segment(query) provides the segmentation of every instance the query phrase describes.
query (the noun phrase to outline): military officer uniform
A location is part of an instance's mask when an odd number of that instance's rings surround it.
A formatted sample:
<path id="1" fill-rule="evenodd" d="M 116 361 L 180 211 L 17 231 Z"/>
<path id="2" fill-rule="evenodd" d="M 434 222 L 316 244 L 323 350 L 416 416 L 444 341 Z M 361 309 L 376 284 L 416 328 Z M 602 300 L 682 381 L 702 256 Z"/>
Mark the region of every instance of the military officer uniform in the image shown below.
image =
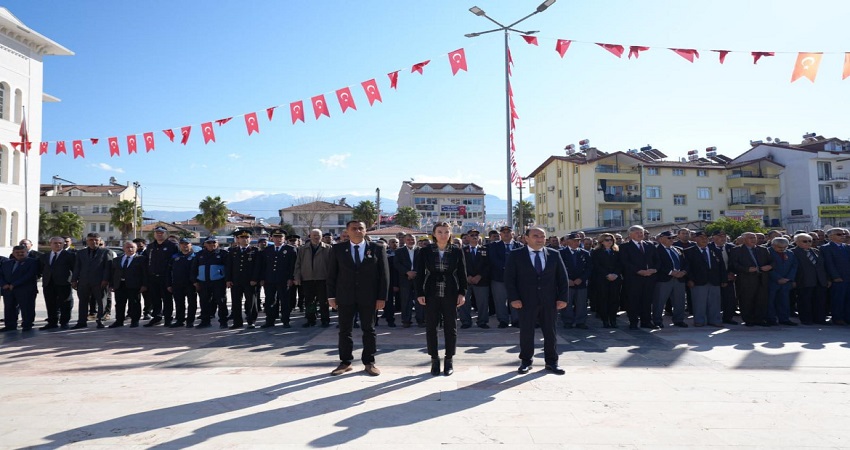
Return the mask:
<path id="1" fill-rule="evenodd" d="M 145 325 L 147 327 L 155 325 L 164 319 L 164 324 L 169 327 L 173 318 L 173 296 L 167 289 L 167 280 L 172 258 L 179 250 L 176 244 L 166 239 L 160 243 L 154 240 L 147 246 L 144 253 L 148 261 L 148 298 L 151 302 L 150 311 L 152 318 L 150 322 Z M 155 234 L 168 231 L 160 225 L 154 229 Z"/>
<path id="2" fill-rule="evenodd" d="M 185 326 L 192 329 L 197 311 L 197 292 L 193 283 L 193 273 L 192 268 L 196 255 L 193 251 L 186 254 L 179 252 L 172 256 L 171 267 L 168 278 L 168 286 L 171 290 L 175 305 L 176 321 L 171 327 Z M 187 238 L 181 238 L 179 244 L 187 244 L 191 245 L 191 241 Z"/>
<path id="3" fill-rule="evenodd" d="M 231 315 L 233 319 L 233 325 L 229 328 L 234 329 L 241 328 L 243 324 L 242 309 L 242 299 L 244 298 L 245 319 L 248 324 L 248 328 L 253 328 L 258 315 L 257 298 L 255 294 L 255 287 L 258 283 L 259 275 L 259 252 L 256 247 L 233 245 L 228 250 L 229 255 L 228 260 L 227 281 L 231 291 Z M 234 236 L 241 239 L 245 239 L 245 244 L 252 234 L 246 230 L 235 230 Z"/>
<path id="4" fill-rule="evenodd" d="M 286 244 L 275 244 L 266 247 L 263 251 L 260 260 L 260 279 L 265 291 L 265 306 L 266 321 L 262 328 L 273 327 L 278 317 L 286 328 L 290 327 L 290 315 L 289 294 L 288 290 L 292 283 L 294 276 L 294 268 L 297 255 L 296 247 Z M 285 237 L 285 232 L 279 228 L 272 233 L 273 238 Z"/>

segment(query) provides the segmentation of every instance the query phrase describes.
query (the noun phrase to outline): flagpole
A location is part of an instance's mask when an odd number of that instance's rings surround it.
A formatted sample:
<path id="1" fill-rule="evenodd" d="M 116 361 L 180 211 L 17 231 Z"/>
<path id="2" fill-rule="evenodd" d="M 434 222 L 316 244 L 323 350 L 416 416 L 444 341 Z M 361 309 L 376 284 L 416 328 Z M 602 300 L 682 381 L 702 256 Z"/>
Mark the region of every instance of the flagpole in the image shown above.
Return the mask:
<path id="1" fill-rule="evenodd" d="M 28 130 L 24 128 L 22 138 L 22 150 L 25 155 L 25 159 L 24 163 L 25 167 L 24 182 L 24 194 L 25 202 L 24 206 L 25 226 L 25 233 L 24 237 L 31 240 L 31 237 L 29 233 L 29 214 L 28 191 L 28 151 L 27 147 L 28 143 Z M 26 123 L 26 111 L 25 106 L 22 105 L 22 120 Z M 38 242 L 38 237 L 36 237 L 36 242 Z"/>

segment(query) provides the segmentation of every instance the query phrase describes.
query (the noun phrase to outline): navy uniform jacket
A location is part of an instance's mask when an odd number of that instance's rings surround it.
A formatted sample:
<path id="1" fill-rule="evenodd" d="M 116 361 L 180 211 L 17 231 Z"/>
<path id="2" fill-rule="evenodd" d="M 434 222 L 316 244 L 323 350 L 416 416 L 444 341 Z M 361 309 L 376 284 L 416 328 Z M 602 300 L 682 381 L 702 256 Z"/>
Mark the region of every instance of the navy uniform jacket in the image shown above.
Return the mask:
<path id="1" fill-rule="evenodd" d="M 474 257 L 473 255 L 471 247 L 467 247 L 463 250 L 465 258 L 467 276 L 476 276 L 481 275 L 481 278 L 478 283 L 472 286 L 485 287 L 490 285 L 490 264 L 488 252 L 488 248 L 485 246 L 477 246 Z"/>
<path id="2" fill-rule="evenodd" d="M 61 250 L 57 255 L 52 265 L 50 263 L 51 251 L 41 255 L 40 259 L 41 265 L 42 285 L 69 286 L 72 278 L 75 261 L 75 254 L 65 250 Z"/>
<path id="3" fill-rule="evenodd" d="M 297 248 L 288 244 L 283 244 L 278 252 L 273 245 L 269 245 L 263 250 L 260 258 L 259 277 L 264 283 L 281 284 L 294 279 L 294 269 L 297 256 Z"/>
<path id="4" fill-rule="evenodd" d="M 727 270 L 719 250 L 711 245 L 706 246 L 711 263 L 710 269 L 701 250 L 696 244 L 684 250 L 684 256 L 688 263 L 688 272 L 686 278 L 696 286 L 703 286 L 707 284 L 718 286 L 727 282 Z"/>
<path id="5" fill-rule="evenodd" d="M 504 276 L 505 285 L 509 301 L 520 300 L 523 304 L 523 309 L 536 307 L 540 305 L 551 305 L 554 309 L 556 301 L 567 302 L 569 298 L 568 275 L 558 251 L 548 248 L 542 248 L 541 257 L 545 257 L 544 269 L 541 275 L 537 274 L 536 270 L 532 264 L 528 248 L 521 247 L 512 251 L 507 261 Z"/>
<path id="6" fill-rule="evenodd" d="M 590 252 L 584 249 L 578 248 L 574 251 L 569 247 L 565 247 L 559 251 L 567 271 L 571 279 L 582 279 L 581 283 L 571 287 L 578 289 L 586 289 L 589 281 L 592 275 L 592 261 Z"/>
<path id="7" fill-rule="evenodd" d="M 500 240 L 488 245 L 488 254 L 491 271 L 491 281 L 503 282 L 506 265 L 506 261 L 509 253 L 513 250 L 525 247 L 517 241 L 513 241 L 509 246 Z"/>
<path id="8" fill-rule="evenodd" d="M 846 245 L 840 246 L 830 242 L 819 247 L 821 256 L 823 257 L 825 263 L 825 267 L 831 281 L 840 278 L 845 282 L 850 281 L 850 248 Z"/>
<path id="9" fill-rule="evenodd" d="M 39 261 L 33 258 L 25 257 L 19 264 L 17 270 L 14 270 L 14 266 L 18 261 L 14 259 L 8 259 L 0 265 L 0 287 L 11 284 L 15 291 L 22 290 L 31 290 L 35 292 L 40 269 L 39 265 Z M 10 292 L 6 290 L 3 290 L 3 295 Z"/>
<path id="10" fill-rule="evenodd" d="M 161 245 L 155 240 L 147 245 L 144 254 L 148 261 L 149 266 L 148 273 L 153 276 L 160 277 L 167 277 L 172 256 L 179 251 L 178 245 L 168 240 L 163 241 Z"/>
<path id="11" fill-rule="evenodd" d="M 130 260 L 129 264 L 126 269 L 122 265 L 125 257 L 115 258 L 112 261 L 112 279 L 109 286 L 113 289 L 125 288 L 130 289 L 139 289 L 144 286 L 147 286 L 147 257 L 135 255 Z"/>
<path id="12" fill-rule="evenodd" d="M 260 253 L 256 247 L 247 246 L 244 251 L 238 246 L 233 246 L 228 249 L 229 256 L 228 260 L 227 281 L 243 285 L 248 284 L 252 281 L 258 281 L 260 277 Z"/>
<path id="13" fill-rule="evenodd" d="M 193 260 L 192 271 L 193 283 L 199 283 L 214 281 L 225 281 L 227 277 L 227 252 L 219 248 L 213 251 L 209 251 L 205 249 L 198 252 Z"/>
<path id="14" fill-rule="evenodd" d="M 192 252 L 185 254 L 181 252 L 172 256 L 172 260 L 170 265 L 171 269 L 167 281 L 167 286 L 172 287 L 187 287 L 194 283 L 192 268 L 196 254 Z"/>
<path id="15" fill-rule="evenodd" d="M 658 262 L 658 271 L 656 274 L 656 281 L 661 282 L 666 282 L 675 279 L 669 274 L 674 268 L 672 258 L 668 252 L 666 247 L 660 244 L 657 248 Z M 689 271 L 688 260 L 683 256 L 682 249 L 676 246 L 670 246 L 671 250 L 677 255 L 679 262 L 680 270 L 688 272 Z M 685 282 L 687 277 L 683 277 L 676 280 L 680 282 Z"/>
<path id="16" fill-rule="evenodd" d="M 405 246 L 400 247 L 396 250 L 391 269 L 397 273 L 397 278 L 399 289 L 406 291 L 411 288 L 415 280 L 409 280 L 407 276 L 407 272 L 416 270 L 416 262 L 420 249 L 418 245 L 414 245 L 412 252 L 413 252 L 413 257 L 411 262 L 410 250 Z"/>
<path id="17" fill-rule="evenodd" d="M 336 244 L 332 248 L 327 283 L 327 298 L 335 298 L 336 303 L 344 305 L 363 304 L 360 302 L 374 302 L 378 300 L 386 300 L 389 286 L 389 269 L 385 249 L 381 244 L 363 242 L 359 245 L 366 245 L 363 259 L 359 266 L 355 266 L 350 243 L 346 241 Z"/>

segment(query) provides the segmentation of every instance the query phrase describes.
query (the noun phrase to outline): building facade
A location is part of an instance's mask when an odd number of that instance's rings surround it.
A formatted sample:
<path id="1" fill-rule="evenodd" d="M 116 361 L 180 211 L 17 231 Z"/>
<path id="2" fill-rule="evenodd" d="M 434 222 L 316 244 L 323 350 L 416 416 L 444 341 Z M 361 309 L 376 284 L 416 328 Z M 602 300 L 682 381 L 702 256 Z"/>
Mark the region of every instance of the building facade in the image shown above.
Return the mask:
<path id="1" fill-rule="evenodd" d="M 116 206 L 121 201 L 138 201 L 136 194 L 136 189 L 130 181 L 125 184 L 118 183 L 113 176 L 108 184 L 103 185 L 53 184 L 41 184 L 40 208 L 49 213 L 64 212 L 70 212 L 79 215 L 84 223 L 83 235 L 92 232 L 97 232 L 105 241 L 113 243 L 118 242 L 121 238 L 121 232 L 110 223 L 111 217 L 110 209 Z M 78 239 L 83 238 L 76 235 Z"/>
<path id="2" fill-rule="evenodd" d="M 346 227 L 346 223 L 352 219 L 353 208 L 342 200 L 337 203 L 333 203 L 322 201 L 315 201 L 299 205 L 295 205 L 278 210 L 281 220 L 281 224 L 287 223 L 291 225 L 302 238 L 308 235 L 311 229 L 321 229 L 323 233 L 331 233 L 338 236 Z"/>
<path id="3" fill-rule="evenodd" d="M 473 183 L 417 183 L 410 181 L 404 181 L 400 189 L 397 203 L 399 207 L 412 207 L 421 215 L 421 226 L 428 230 L 433 223 L 440 221 L 444 221 L 456 225 L 454 232 L 463 232 L 473 228 L 482 228 L 486 222 L 485 195 L 483 188 Z"/>
<path id="4" fill-rule="evenodd" d="M 0 224 L 0 254 L 9 254 L 12 246 L 25 238 L 36 241 L 38 236 L 40 169 L 41 165 L 38 147 L 42 134 L 42 103 L 59 100 L 43 92 L 43 58 L 48 55 L 74 55 L 68 49 L 30 29 L 5 8 L 0 7 L 0 143 Z M 9 143 L 21 141 L 20 132 L 25 110 L 28 140 L 34 143 L 28 156 L 21 152 L 21 147 L 16 148 Z"/>

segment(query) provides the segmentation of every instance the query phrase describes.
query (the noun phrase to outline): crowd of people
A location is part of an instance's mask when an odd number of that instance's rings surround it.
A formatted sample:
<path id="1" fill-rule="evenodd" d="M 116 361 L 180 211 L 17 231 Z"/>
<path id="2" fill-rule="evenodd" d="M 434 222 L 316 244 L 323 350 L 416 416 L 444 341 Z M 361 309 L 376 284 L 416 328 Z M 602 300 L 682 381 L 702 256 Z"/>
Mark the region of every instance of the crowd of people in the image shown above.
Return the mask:
<path id="1" fill-rule="evenodd" d="M 168 236 L 165 227 L 155 228 L 151 242 L 141 239 L 123 242 L 123 255 L 116 256 L 96 233 L 87 234 L 84 248 L 74 249 L 70 238 L 57 236 L 49 239 L 50 251 L 39 254 L 26 239 L 16 246 L 8 259 L 0 256 L 0 286 L 4 303 L 4 332 L 17 330 L 19 313 L 22 332 L 33 331 L 39 278 L 48 316 L 40 330 L 88 328 L 90 321 L 98 328 L 153 326 L 204 328 L 216 321 L 221 329 L 291 327 L 293 310 L 304 311 L 303 327 L 330 327 L 332 310 L 338 313 L 340 364 L 332 373 L 337 375 L 350 371 L 353 354 L 352 328 L 361 328 L 363 339 L 362 361 L 371 376 L 381 373 L 375 365 L 375 327 L 382 319 L 388 327 L 424 327 L 432 374 L 452 375 L 458 328 L 520 328 L 520 373 L 526 373 L 531 365 L 535 327 L 543 332 L 546 369 L 561 374 L 555 344 L 555 326 L 588 330 L 588 317 L 595 313 L 604 328 L 617 328 L 621 310 L 630 329 L 676 327 L 735 327 L 739 316 L 745 326 L 809 325 L 846 325 L 850 319 L 850 233 L 842 227 L 785 235 L 777 231 L 728 236 L 722 231 L 664 231 L 652 237 L 642 226 L 631 226 L 626 236 L 605 232 L 594 238 L 579 232 L 547 237 L 544 230 L 533 226 L 518 235 L 508 226 L 489 231 L 486 239 L 475 229 L 454 238 L 448 223 L 436 223 L 430 236 L 419 239 L 409 233 L 371 242 L 362 222 L 351 221 L 339 237 L 314 228 L 304 240 L 279 228 L 251 245 L 251 231 L 236 230 L 233 244 L 223 249 L 214 235 L 206 238 L 197 252 L 189 239 Z M 438 347 L 438 328 L 443 327 L 445 354 L 441 363 Z M 77 299 L 76 321 L 71 324 L 75 291 Z"/>

